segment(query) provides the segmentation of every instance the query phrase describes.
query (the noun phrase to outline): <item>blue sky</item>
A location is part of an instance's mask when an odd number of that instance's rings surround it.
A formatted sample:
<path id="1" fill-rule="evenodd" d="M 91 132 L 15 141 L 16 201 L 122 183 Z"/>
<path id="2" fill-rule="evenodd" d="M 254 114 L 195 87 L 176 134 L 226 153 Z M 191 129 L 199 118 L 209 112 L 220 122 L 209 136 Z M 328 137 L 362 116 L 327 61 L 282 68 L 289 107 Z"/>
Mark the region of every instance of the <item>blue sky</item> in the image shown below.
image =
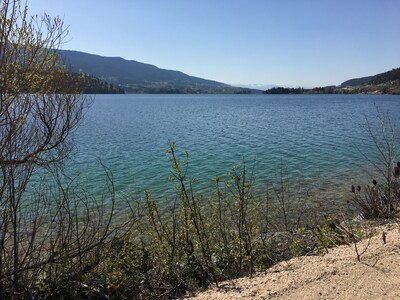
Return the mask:
<path id="1" fill-rule="evenodd" d="M 269 84 L 311 87 L 316 86 L 337 85 L 348 79 L 376 74 L 400 66 L 400 0 L 362 0 L 340 1 L 316 0 L 242 0 L 112 0 L 28 0 L 29 12 L 36 14 L 48 13 L 61 16 L 69 27 L 68 39 L 63 48 L 82 51 L 105 56 L 119 56 L 124 58 L 152 64 L 162 68 L 182 71 L 190 75 L 211 79 L 231 84 Z"/>

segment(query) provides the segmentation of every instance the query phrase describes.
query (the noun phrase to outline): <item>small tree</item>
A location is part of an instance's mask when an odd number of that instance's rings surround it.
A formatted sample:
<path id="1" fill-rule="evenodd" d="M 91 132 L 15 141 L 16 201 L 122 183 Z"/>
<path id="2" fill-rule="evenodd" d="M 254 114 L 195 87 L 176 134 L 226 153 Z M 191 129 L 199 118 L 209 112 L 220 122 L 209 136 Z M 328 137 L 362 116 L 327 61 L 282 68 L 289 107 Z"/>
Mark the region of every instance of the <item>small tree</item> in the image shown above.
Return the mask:
<path id="1" fill-rule="evenodd" d="M 60 247 L 67 247 L 68 242 L 79 245 L 79 249 L 64 256 L 63 260 L 77 257 L 82 249 L 91 249 L 107 236 L 107 232 L 90 230 L 92 240 L 86 242 L 91 244 L 81 245 L 84 236 L 78 232 L 80 224 L 76 214 L 80 209 L 77 205 L 71 206 L 64 191 L 58 194 L 62 199 L 52 203 L 50 199 L 44 200 L 44 192 L 37 196 L 30 206 L 33 210 L 27 211 L 24 200 L 27 195 L 28 184 L 34 175 L 42 173 L 44 169 L 54 169 L 63 162 L 70 152 L 73 146 L 71 134 L 78 125 L 86 108 L 90 102 L 90 98 L 80 95 L 68 72 L 63 67 L 57 52 L 67 33 L 60 18 L 52 18 L 48 15 L 29 17 L 26 3 L 16 0 L 2 0 L 0 4 L 0 188 L 0 286 L 4 285 L 4 281 L 11 282 L 14 289 L 19 286 L 22 275 L 35 267 L 42 268 L 47 263 L 51 263 L 62 257 Z M 105 224 L 101 222 L 94 226 L 106 225 L 108 231 L 109 222 Z M 62 241 L 63 245 L 54 245 L 55 241 Z M 50 240 L 53 245 L 44 247 Z M 46 255 L 39 255 L 40 251 L 46 252 Z M 83 211 L 90 212 L 87 206 Z M 29 198 L 34 199 L 33 192 Z M 72 229 L 77 230 L 74 234 Z"/>

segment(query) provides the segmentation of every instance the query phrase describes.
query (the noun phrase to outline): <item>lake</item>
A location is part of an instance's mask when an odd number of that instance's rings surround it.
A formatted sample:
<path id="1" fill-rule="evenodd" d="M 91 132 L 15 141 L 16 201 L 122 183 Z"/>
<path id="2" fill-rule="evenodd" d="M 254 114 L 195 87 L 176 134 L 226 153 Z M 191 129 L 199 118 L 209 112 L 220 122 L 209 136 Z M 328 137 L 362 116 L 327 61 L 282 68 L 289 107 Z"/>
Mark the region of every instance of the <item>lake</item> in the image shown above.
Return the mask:
<path id="1" fill-rule="evenodd" d="M 112 171 L 118 196 L 123 198 L 136 197 L 143 194 L 144 190 L 149 190 L 155 198 L 161 201 L 171 194 L 171 183 L 167 181 L 171 168 L 165 152 L 172 141 L 176 141 L 177 152 L 180 154 L 187 150 L 190 154 L 189 176 L 197 179 L 195 190 L 206 194 L 210 192 L 215 176 L 226 175 L 234 164 L 241 166 L 244 160 L 249 170 L 254 169 L 255 187 L 258 192 L 263 193 L 267 187 L 279 182 L 281 170 L 295 190 L 317 192 L 319 199 L 327 201 L 340 197 L 346 198 L 351 185 L 370 180 L 368 172 L 372 168 L 364 156 L 376 157 L 365 127 L 366 118 L 376 124 L 377 109 L 390 115 L 397 121 L 400 114 L 400 97 L 381 95 L 129 95 L 96 95 L 93 104 L 86 114 L 83 122 L 74 135 L 78 149 L 67 163 L 67 170 L 80 178 L 88 188 L 94 191 L 102 185 L 105 177 L 100 162 Z"/>

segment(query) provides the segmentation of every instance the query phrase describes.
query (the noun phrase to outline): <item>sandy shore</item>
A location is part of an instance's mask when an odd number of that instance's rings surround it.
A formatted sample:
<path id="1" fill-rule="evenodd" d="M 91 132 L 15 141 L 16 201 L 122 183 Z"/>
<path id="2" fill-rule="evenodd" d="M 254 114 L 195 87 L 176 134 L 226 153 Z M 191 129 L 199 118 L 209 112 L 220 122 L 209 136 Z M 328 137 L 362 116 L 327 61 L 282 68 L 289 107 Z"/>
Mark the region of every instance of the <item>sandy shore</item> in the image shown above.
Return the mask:
<path id="1" fill-rule="evenodd" d="M 266 272 L 258 274 L 252 278 L 242 278 L 235 280 L 221 283 L 219 288 L 214 287 L 190 299 L 231 299 L 352 299 L 400 299 L 400 227 L 396 224 L 388 224 L 370 229 L 374 231 L 374 237 L 362 241 L 357 244 L 360 252 L 365 251 L 359 262 L 353 245 L 345 245 L 330 249 L 328 254 L 317 256 L 305 256 L 296 258 L 277 264 Z M 385 244 L 382 235 L 384 231 L 386 238 Z"/>

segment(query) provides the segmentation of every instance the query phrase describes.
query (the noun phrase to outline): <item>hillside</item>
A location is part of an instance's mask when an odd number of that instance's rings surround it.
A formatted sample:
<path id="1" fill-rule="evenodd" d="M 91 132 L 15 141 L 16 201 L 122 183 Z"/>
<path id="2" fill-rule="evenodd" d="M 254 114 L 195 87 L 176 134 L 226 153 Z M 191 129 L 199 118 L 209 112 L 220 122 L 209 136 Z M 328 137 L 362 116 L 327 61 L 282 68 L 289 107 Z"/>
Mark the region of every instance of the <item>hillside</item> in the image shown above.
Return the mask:
<path id="1" fill-rule="evenodd" d="M 344 82 L 339 86 L 341 87 L 352 87 L 367 84 L 371 82 L 374 78 L 376 76 L 368 76 L 366 77 L 356 78 L 348 80 Z"/>
<path id="2" fill-rule="evenodd" d="M 364 77 L 352 79 L 346 81 L 341 84 L 340 87 L 352 87 L 369 84 L 372 85 L 388 83 L 392 81 L 400 81 L 400 68 L 396 68 L 386 72 L 381 73 L 371 76 Z"/>
<path id="3" fill-rule="evenodd" d="M 339 86 L 316 87 L 311 89 L 300 88 L 295 88 L 273 87 L 263 92 L 265 94 L 400 94 L 400 67 L 389 71 L 371 76 L 351 79 L 344 82 Z"/>
<path id="4" fill-rule="evenodd" d="M 253 90 L 242 88 L 236 88 L 220 82 L 209 80 L 187 75 L 187 74 L 177 71 L 161 69 L 153 65 L 147 64 L 132 60 L 126 60 L 120 57 L 107 57 L 75 51 L 67 50 L 60 50 L 60 54 L 66 65 L 74 72 L 79 73 L 81 70 L 102 80 L 124 88 L 127 92 L 140 93 L 249 93 Z"/>

